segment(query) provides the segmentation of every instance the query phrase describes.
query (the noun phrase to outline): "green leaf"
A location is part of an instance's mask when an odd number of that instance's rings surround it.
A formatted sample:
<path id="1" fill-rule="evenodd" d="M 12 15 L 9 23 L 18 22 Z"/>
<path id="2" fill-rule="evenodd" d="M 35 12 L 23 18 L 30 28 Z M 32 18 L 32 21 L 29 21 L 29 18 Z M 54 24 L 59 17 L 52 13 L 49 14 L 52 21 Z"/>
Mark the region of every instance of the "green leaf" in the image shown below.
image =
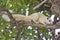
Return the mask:
<path id="1" fill-rule="evenodd" d="M 50 7 L 50 5 L 46 4 L 43 5 L 46 7 Z"/>
<path id="2" fill-rule="evenodd" d="M 50 38 L 50 35 L 47 33 L 45 34 L 46 38 Z"/>
<path id="3" fill-rule="evenodd" d="M 6 7 L 6 9 L 10 9 L 10 0 L 7 0 Z"/>

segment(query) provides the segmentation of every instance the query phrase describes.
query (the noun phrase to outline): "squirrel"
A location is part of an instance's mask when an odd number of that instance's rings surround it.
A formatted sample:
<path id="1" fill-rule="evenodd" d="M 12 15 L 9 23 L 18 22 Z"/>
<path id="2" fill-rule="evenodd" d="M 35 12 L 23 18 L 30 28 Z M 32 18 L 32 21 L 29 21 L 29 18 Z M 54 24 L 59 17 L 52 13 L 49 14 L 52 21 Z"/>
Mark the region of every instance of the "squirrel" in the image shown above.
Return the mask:
<path id="1" fill-rule="evenodd" d="M 50 24 L 49 20 L 46 18 L 48 17 L 43 14 L 39 13 L 35 13 L 31 15 L 30 16 L 33 21 L 33 22 L 38 23 L 46 24 Z"/>
<path id="2" fill-rule="evenodd" d="M 13 16 L 13 19 L 14 17 L 16 21 L 24 20 L 25 21 L 33 21 L 35 23 L 40 23 L 45 25 L 46 24 L 50 24 L 49 20 L 46 18 L 48 17 L 43 14 L 39 13 L 34 13 L 28 16 L 23 15 L 19 14 L 15 14 L 11 15 Z M 5 17 L 4 16 L 3 14 L 2 18 L 6 20 L 10 19 L 8 17 L 8 15 L 5 15 Z M 8 18 L 5 19 L 6 16 Z"/>

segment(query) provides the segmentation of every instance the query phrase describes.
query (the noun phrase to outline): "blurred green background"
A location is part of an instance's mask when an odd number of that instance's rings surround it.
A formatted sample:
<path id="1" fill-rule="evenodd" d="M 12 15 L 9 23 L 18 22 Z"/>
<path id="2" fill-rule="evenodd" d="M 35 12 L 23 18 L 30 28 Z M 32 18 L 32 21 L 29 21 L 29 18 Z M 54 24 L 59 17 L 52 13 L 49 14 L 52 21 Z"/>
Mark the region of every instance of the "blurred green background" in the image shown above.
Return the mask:
<path id="1" fill-rule="evenodd" d="M 34 7 L 40 3 L 38 0 L 0 0 L 0 8 L 5 8 L 5 9 L 13 11 L 12 13 L 15 14 L 21 14 L 26 15 L 26 11 L 28 8 L 28 11 L 29 15 L 35 12 L 38 12 L 35 10 L 33 10 L 33 6 Z M 39 36 L 41 40 L 43 40 L 43 36 L 44 37 L 47 39 L 49 39 L 51 37 L 49 33 L 50 32 L 50 28 L 49 30 L 44 28 L 40 28 L 38 29 L 37 27 L 25 26 L 23 27 L 18 39 L 19 40 L 27 39 L 28 40 L 38 40 Z M 15 26 L 11 29 L 13 30 L 9 30 L 10 24 L 10 22 L 6 22 L 3 18 L 2 20 L 2 15 L 0 15 L 0 40 L 13 40 L 13 37 L 14 39 L 18 31 L 15 27 Z M 48 13 L 49 14 L 51 12 L 47 11 L 44 11 L 44 15 L 46 15 Z M 47 4 L 44 5 L 47 7 L 49 7 L 49 5 Z"/>

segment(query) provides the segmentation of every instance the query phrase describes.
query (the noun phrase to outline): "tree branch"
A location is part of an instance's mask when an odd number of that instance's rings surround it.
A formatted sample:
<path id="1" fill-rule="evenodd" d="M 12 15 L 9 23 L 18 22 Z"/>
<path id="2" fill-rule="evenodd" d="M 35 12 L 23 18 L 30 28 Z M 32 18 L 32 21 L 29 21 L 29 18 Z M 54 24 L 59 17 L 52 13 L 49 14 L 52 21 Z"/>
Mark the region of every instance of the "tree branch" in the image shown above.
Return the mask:
<path id="1" fill-rule="evenodd" d="M 5 14 L 7 14 L 10 19 L 10 24 L 11 24 L 11 27 L 10 28 L 12 29 L 13 26 L 16 24 L 15 19 L 13 18 L 12 14 L 9 12 L 10 11 L 3 8 L 0 8 L 0 12 L 3 12 L 4 11 L 6 12 Z M 1 14 L 1 13 L 0 14 Z"/>
<path id="2" fill-rule="evenodd" d="M 26 21 L 18 21 L 18 24 L 20 24 L 28 26 L 33 26 L 41 28 L 47 28 L 54 29 L 59 28 L 60 24 L 58 25 L 54 24 L 56 25 L 49 25 L 37 24 L 32 22 Z"/>
<path id="3" fill-rule="evenodd" d="M 23 21 L 21 20 L 21 21 L 17 21 L 12 17 L 11 13 L 9 11 L 5 10 L 7 12 L 7 14 L 9 17 L 11 21 L 12 24 L 15 24 L 17 27 L 18 30 L 21 25 L 26 25 L 26 26 L 29 26 L 30 25 L 30 26 L 35 26 L 40 28 L 50 28 L 51 29 L 59 28 L 60 25 L 60 21 L 59 24 L 55 24 L 55 25 L 43 25 L 43 24 L 37 24 L 31 21 L 29 22 L 29 21 Z M 1 11 L 5 11 L 0 9 L 0 13 Z M 20 26 L 17 25 L 20 25 Z M 16 23 L 16 24 L 15 23 Z"/>
<path id="4" fill-rule="evenodd" d="M 45 0 L 33 8 L 34 10 L 38 8 L 48 0 Z"/>

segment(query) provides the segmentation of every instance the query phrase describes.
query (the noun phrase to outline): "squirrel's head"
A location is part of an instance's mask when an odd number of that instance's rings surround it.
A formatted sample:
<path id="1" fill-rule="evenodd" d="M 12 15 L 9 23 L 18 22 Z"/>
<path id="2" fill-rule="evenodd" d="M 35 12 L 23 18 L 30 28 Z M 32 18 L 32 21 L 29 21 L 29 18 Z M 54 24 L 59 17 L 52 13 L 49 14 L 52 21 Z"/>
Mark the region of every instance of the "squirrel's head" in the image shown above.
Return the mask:
<path id="1" fill-rule="evenodd" d="M 55 24 L 59 21 L 59 17 L 54 14 L 52 14 L 48 19 L 50 22 L 50 24 Z"/>

